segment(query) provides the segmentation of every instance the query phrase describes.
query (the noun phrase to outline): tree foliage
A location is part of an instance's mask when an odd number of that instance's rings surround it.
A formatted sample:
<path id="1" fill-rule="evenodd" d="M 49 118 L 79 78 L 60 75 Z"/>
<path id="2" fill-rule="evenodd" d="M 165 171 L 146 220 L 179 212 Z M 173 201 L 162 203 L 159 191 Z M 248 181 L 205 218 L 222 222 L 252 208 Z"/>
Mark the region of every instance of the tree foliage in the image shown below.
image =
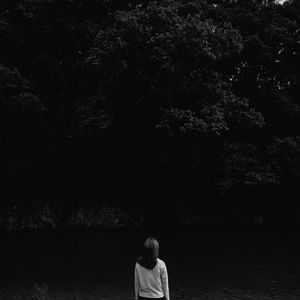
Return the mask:
<path id="1" fill-rule="evenodd" d="M 29 178 L 39 183 L 41 193 L 46 193 L 53 187 L 65 194 L 76 184 L 75 198 L 86 188 L 113 193 L 117 199 L 120 193 L 136 193 L 130 203 L 136 203 L 147 188 L 156 196 L 163 186 L 167 196 L 194 193 L 197 205 L 205 191 L 216 199 L 225 199 L 237 192 L 263 193 L 296 189 L 299 178 L 299 69 L 300 7 L 298 1 L 289 1 L 279 4 L 275 1 L 226 1 L 208 0 L 174 1 L 62 0 L 38 1 L 15 0 L 0 2 L 0 103 L 2 155 L 1 160 L 3 179 L 12 186 Z M 119 186 L 114 192 L 108 186 Z"/>
<path id="2" fill-rule="evenodd" d="M 0 64 L 0 108 L 1 130 L 2 158 L 2 171 L 6 176 L 10 176 L 14 174 L 33 172 L 36 168 L 32 165 L 38 142 L 34 141 L 40 136 L 40 127 L 43 123 L 43 119 L 46 109 L 42 101 L 34 93 L 28 80 L 24 79 L 17 70 L 8 68 Z"/>

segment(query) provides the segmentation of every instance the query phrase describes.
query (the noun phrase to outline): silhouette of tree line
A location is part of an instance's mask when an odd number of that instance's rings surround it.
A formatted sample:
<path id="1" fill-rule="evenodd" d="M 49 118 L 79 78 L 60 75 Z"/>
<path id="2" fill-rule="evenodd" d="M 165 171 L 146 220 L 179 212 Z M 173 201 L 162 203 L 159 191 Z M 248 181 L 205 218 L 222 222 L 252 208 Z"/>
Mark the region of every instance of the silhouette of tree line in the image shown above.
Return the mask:
<path id="1" fill-rule="evenodd" d="M 242 209 L 278 213 L 285 209 L 292 211 L 299 207 L 292 195 L 296 192 L 299 179 L 299 87 L 300 5 L 298 1 L 289 1 L 279 4 L 275 1 L 179 0 L 175 1 L 61 0 L 7 0 L 0 3 L 0 97 L 1 179 L 3 186 L 1 206 L 30 205 L 41 195 L 54 202 L 59 201 L 64 207 L 65 214 L 78 206 L 85 191 L 96 192 L 96 200 L 110 199 L 124 205 L 151 212 L 156 211 L 158 204 L 174 217 L 178 207 L 189 207 L 195 211 Z"/>

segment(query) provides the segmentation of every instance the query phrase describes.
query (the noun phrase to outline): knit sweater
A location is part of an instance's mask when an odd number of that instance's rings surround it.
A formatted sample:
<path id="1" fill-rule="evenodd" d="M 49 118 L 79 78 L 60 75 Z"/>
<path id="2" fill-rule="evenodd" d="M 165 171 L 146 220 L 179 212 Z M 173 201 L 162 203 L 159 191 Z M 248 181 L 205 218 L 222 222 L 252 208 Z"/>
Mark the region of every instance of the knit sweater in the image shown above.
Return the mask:
<path id="1" fill-rule="evenodd" d="M 136 263 L 135 268 L 135 299 L 138 300 L 139 296 L 147 298 L 160 298 L 165 297 L 166 300 L 170 300 L 169 293 L 168 280 L 168 276 L 167 269 L 165 263 L 161 259 L 157 259 L 157 265 L 152 269 L 148 269 L 142 266 L 138 263 Z"/>

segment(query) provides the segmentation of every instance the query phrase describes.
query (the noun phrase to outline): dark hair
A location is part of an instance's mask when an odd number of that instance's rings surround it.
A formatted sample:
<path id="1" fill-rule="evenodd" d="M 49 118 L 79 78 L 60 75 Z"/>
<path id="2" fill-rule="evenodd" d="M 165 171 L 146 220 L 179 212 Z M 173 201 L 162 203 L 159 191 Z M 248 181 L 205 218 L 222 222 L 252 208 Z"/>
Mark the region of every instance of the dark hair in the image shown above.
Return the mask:
<path id="1" fill-rule="evenodd" d="M 142 254 L 138 257 L 137 262 L 144 267 L 148 269 L 152 269 L 156 266 L 157 262 L 157 258 L 159 253 L 159 245 L 158 241 L 154 238 L 153 237 L 149 237 L 145 240 L 143 250 L 142 249 Z"/>

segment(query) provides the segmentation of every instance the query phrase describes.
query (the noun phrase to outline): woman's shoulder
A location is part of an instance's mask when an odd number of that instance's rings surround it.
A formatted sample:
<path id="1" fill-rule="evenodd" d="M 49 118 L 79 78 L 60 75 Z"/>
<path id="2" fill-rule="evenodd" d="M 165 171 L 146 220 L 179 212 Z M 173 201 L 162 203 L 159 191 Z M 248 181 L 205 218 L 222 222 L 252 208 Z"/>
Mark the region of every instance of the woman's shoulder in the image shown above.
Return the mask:
<path id="1" fill-rule="evenodd" d="M 166 265 L 164 261 L 162 259 L 158 258 L 157 257 L 157 261 L 158 265 L 164 268 L 166 267 Z"/>

